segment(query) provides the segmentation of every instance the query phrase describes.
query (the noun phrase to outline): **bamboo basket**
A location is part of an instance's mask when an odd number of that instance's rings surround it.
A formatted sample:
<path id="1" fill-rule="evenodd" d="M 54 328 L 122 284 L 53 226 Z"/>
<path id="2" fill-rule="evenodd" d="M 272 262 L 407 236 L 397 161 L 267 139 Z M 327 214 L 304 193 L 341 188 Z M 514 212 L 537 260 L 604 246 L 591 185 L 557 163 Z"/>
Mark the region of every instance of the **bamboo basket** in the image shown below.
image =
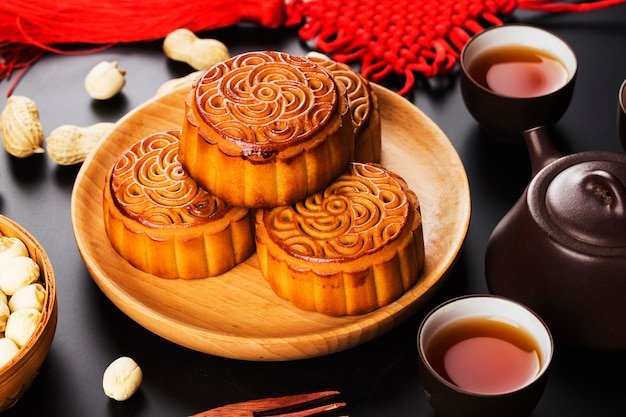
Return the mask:
<path id="1" fill-rule="evenodd" d="M 51 346 L 56 329 L 58 309 L 54 276 L 52 265 L 42 246 L 35 240 L 31 234 L 18 224 L 4 216 L 0 215 L 0 231 L 2 235 L 20 238 L 26 246 L 30 255 L 38 264 L 40 268 L 40 282 L 47 290 L 40 322 L 34 333 L 13 359 L 0 368 L 0 413 L 14 406 L 30 386 L 37 375 L 44 360 Z"/>

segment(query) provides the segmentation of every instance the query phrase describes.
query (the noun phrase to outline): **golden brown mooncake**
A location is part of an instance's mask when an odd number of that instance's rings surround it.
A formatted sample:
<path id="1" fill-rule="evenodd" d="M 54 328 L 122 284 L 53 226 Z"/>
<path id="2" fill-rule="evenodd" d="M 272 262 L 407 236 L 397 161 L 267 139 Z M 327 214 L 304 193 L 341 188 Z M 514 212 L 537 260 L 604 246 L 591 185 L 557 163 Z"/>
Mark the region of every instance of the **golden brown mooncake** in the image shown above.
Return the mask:
<path id="1" fill-rule="evenodd" d="M 365 314 L 390 303 L 397 299 L 417 282 L 424 263 L 424 246 L 421 213 L 418 199 L 402 178 L 378 164 L 353 162 L 345 173 L 325 189 L 293 205 L 256 211 L 256 246 L 261 272 L 276 294 L 302 309 L 316 311 L 333 316 Z"/>
<path id="2" fill-rule="evenodd" d="M 180 129 L 152 134 L 135 143 L 124 152 L 108 174 L 104 187 L 103 202 L 105 229 L 112 245 L 119 255 L 125 259 L 136 268 L 159 277 L 188 279 L 214 276 L 227 271 L 250 256 L 254 251 L 254 220 L 251 211 L 247 208 L 230 206 L 197 185 L 184 171 L 178 159 Z"/>
<path id="3" fill-rule="evenodd" d="M 334 61 L 321 54 L 312 53 L 306 56 L 315 63 L 327 69 L 338 83 L 343 84 L 348 94 L 348 101 L 354 130 L 355 142 L 354 160 L 362 162 L 379 162 L 381 155 L 381 123 L 378 99 L 368 80 L 347 64 Z"/>
<path id="4" fill-rule="evenodd" d="M 267 208 L 294 203 L 322 189 L 343 172 L 354 155 L 354 137 L 346 92 L 342 85 L 337 85 L 329 72 L 306 58 L 273 51 L 245 53 L 215 65 L 196 80 L 185 101 L 185 113 L 180 144 L 180 159 L 184 168 L 195 181 L 216 196 L 232 205 L 256 208 Z"/>

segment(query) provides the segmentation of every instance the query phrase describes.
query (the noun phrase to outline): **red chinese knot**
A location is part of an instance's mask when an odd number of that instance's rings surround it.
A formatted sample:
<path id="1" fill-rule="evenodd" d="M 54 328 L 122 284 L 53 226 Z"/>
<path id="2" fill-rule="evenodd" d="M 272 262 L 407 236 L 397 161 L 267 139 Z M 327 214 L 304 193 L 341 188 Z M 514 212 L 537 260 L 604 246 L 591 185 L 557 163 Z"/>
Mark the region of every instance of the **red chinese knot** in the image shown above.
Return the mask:
<path id="1" fill-rule="evenodd" d="M 502 19 L 518 8 L 550 12 L 567 12 L 588 11 L 621 3 L 625 0 L 611 0 L 580 3 L 558 3 L 552 0 L 335 0 L 295 0 L 289 4 L 289 15 L 292 20 L 305 22 L 299 33 L 304 41 L 314 41 L 315 48 L 330 55 L 334 59 L 341 62 L 360 61 L 362 74 L 371 81 L 380 82 L 392 73 L 405 77 L 405 85 L 399 93 L 404 95 L 413 87 L 415 74 L 419 73 L 426 77 L 446 74 L 454 68 L 464 44 L 475 34 L 489 26 L 503 24 Z"/>

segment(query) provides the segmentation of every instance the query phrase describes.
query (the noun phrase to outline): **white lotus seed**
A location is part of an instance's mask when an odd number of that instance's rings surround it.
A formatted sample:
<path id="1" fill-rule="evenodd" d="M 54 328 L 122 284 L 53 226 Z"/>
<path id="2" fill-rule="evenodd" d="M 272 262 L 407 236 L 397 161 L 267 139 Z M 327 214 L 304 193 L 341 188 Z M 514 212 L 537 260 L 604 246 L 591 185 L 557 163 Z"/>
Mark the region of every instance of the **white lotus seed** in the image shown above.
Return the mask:
<path id="1" fill-rule="evenodd" d="M 5 260 L 13 258 L 20 256 L 28 256 L 28 251 L 24 243 L 20 239 L 15 237 L 1 236 L 0 239 L 0 264 Z"/>
<path id="2" fill-rule="evenodd" d="M 5 294 L 10 296 L 14 294 L 16 291 L 24 286 L 31 284 L 37 281 L 40 275 L 40 269 L 38 265 L 34 260 L 27 256 L 19 256 L 4 261 L 0 270 L 0 288 Z"/>
<path id="3" fill-rule="evenodd" d="M 17 290 L 10 299 L 8 303 L 8 306 L 11 312 L 14 312 L 23 309 L 32 308 L 42 312 L 44 300 L 45 300 L 46 292 L 45 288 L 39 283 L 34 283 L 23 287 Z"/>
<path id="4" fill-rule="evenodd" d="M 0 368 L 10 361 L 18 352 L 19 348 L 11 339 L 5 338 L 0 338 Z"/>
<path id="5" fill-rule="evenodd" d="M 10 315 L 6 325 L 5 333 L 5 337 L 11 339 L 20 347 L 24 346 L 36 329 L 42 315 L 40 312 L 34 309 L 23 309 L 15 312 Z"/>
<path id="6" fill-rule="evenodd" d="M 111 363 L 105 370 L 102 383 L 105 394 L 109 397 L 118 401 L 123 401 L 131 397 L 137 390 L 141 384 L 143 377 L 141 369 L 133 359 L 129 357 L 120 357 Z"/>

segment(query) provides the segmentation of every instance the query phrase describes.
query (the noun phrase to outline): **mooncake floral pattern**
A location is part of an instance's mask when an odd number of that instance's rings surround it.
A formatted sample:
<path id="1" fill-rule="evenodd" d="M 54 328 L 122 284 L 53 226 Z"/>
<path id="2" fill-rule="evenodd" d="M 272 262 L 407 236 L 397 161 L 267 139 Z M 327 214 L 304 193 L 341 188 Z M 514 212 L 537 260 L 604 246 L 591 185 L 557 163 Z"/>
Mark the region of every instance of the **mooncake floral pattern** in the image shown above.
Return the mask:
<path id="1" fill-rule="evenodd" d="M 348 97 L 350 110 L 355 131 L 361 128 L 365 122 L 371 116 L 371 100 L 369 88 L 369 82 L 365 79 L 349 66 L 346 64 L 323 58 L 311 57 L 311 60 L 329 71 L 337 82 L 339 82 L 345 87 Z"/>
<path id="2" fill-rule="evenodd" d="M 221 134 L 232 139 L 248 143 L 263 144 L 290 141 L 296 142 L 309 137 L 323 128 L 330 118 L 337 103 L 337 87 L 328 72 L 305 58 L 278 52 L 268 51 L 244 54 L 234 57 L 211 68 L 199 79 L 195 97 L 199 112 L 204 121 Z"/>
<path id="3" fill-rule="evenodd" d="M 228 205 L 198 186 L 185 172 L 178 159 L 179 130 L 160 132 L 149 136 L 131 146 L 120 158 L 114 166 L 111 178 L 111 192 L 115 197 L 115 202 L 119 209 L 128 216 L 136 219 L 148 226 L 156 227 L 177 226 L 193 223 L 206 222 L 221 216 L 229 209 Z"/>
<path id="4" fill-rule="evenodd" d="M 356 258 L 376 251 L 399 236 L 404 227 L 411 209 L 403 180 L 391 174 L 380 165 L 353 162 L 348 172 L 340 177 L 322 192 L 310 196 L 303 201 L 288 207 L 279 207 L 265 213 L 264 222 L 270 236 L 286 251 L 296 257 L 309 258 L 316 258 L 320 261 L 332 261 Z"/>

